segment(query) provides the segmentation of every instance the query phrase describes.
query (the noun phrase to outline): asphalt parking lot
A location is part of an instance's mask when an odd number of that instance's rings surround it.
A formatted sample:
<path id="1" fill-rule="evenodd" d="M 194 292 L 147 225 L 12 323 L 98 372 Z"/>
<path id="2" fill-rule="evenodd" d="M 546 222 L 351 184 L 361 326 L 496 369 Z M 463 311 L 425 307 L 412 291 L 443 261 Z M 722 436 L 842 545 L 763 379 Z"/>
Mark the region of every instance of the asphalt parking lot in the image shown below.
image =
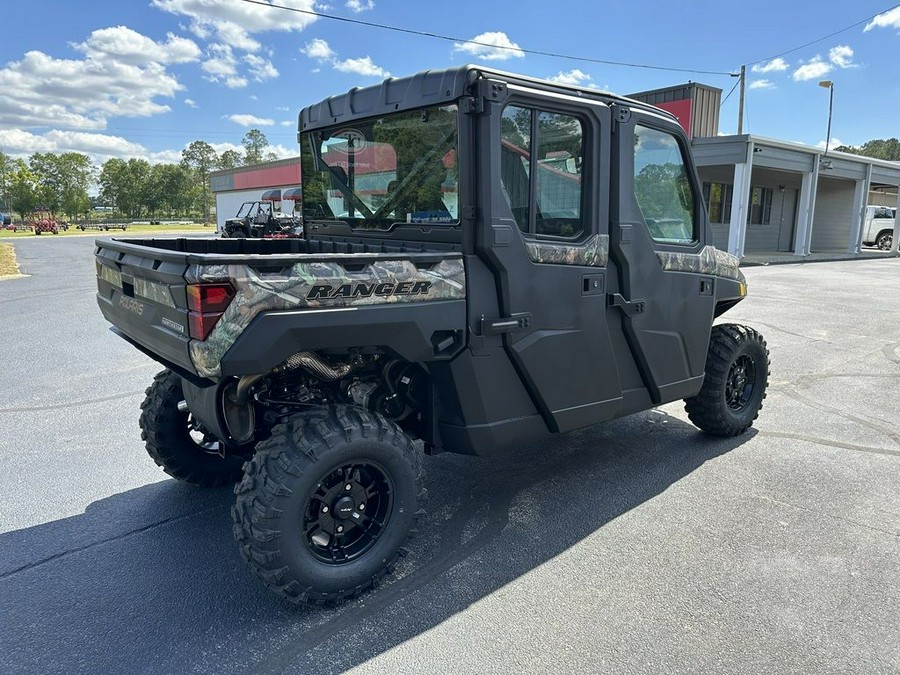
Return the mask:
<path id="1" fill-rule="evenodd" d="M 158 366 L 110 332 L 95 305 L 91 238 L 38 238 L 13 241 L 25 278 L 0 282 L 0 673 L 326 673 L 350 670 L 369 673 L 583 672 L 900 673 L 900 281 L 900 259 L 747 268 L 750 297 L 723 318 L 751 324 L 765 334 L 771 351 L 771 388 L 756 429 L 733 440 L 716 440 L 699 434 L 674 404 L 489 460 L 445 455 L 427 459 L 428 514 L 407 558 L 383 587 L 336 609 L 296 608 L 269 595 L 244 566 L 231 535 L 231 490 L 198 491 L 169 479 L 146 457 L 137 428 L 138 405 Z"/>

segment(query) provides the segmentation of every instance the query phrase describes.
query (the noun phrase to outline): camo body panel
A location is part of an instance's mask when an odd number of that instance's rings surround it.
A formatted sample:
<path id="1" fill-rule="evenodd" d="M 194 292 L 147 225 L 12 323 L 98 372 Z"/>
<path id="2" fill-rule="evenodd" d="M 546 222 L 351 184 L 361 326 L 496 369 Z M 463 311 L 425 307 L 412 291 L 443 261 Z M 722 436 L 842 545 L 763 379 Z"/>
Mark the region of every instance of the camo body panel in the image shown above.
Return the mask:
<path id="1" fill-rule="evenodd" d="M 609 244 L 609 235 L 594 235 L 580 244 L 562 244 L 543 241 L 526 240 L 525 245 L 529 259 L 536 263 L 573 265 L 599 267 L 606 267 L 608 262 Z"/>
<path id="2" fill-rule="evenodd" d="M 360 271 L 348 271 L 341 263 L 350 264 L 353 256 L 342 255 L 339 262 L 319 261 L 298 263 L 276 273 L 258 272 L 246 265 L 196 265 L 189 269 L 186 277 L 191 283 L 230 281 L 237 293 L 205 341 L 193 340 L 189 343 L 191 357 L 199 375 L 213 377 L 220 375 L 220 361 L 239 336 L 256 316 L 264 311 L 353 307 L 367 305 L 464 299 L 466 295 L 465 272 L 461 257 L 443 260 L 426 269 L 418 269 L 411 260 L 368 261 Z M 375 295 L 349 297 L 307 298 L 314 286 L 326 285 L 339 289 L 346 286 L 388 284 L 396 286 L 405 282 L 430 282 L 427 291 L 413 294 Z"/>
<path id="3" fill-rule="evenodd" d="M 663 269 L 667 271 L 675 271 L 708 274 L 744 282 L 744 276 L 739 269 L 739 259 L 708 244 L 697 253 L 685 253 L 665 251 L 657 251 L 657 256 Z"/>

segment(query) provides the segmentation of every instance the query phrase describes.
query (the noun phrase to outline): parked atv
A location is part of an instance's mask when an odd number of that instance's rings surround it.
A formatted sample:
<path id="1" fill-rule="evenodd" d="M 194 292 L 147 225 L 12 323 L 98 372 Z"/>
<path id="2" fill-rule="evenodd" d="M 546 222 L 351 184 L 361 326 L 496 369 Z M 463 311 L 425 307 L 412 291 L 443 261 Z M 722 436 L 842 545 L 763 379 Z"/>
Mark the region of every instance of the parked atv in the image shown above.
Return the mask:
<path id="1" fill-rule="evenodd" d="M 147 450 L 156 463 L 177 479 L 204 487 L 235 483 L 234 531 L 245 561 L 269 589 L 295 603 L 333 603 L 371 589 L 396 563 L 423 505 L 421 453 L 507 454 L 559 434 L 683 399 L 690 421 L 709 434 L 728 437 L 743 433 L 754 423 L 766 395 L 770 364 L 764 338 L 752 327 L 713 321 L 746 297 L 746 282 L 736 258 L 715 249 L 689 144 L 675 117 L 652 106 L 600 92 L 472 67 L 422 73 L 328 99 L 300 111 L 304 236 L 299 239 L 101 239 L 97 241 L 98 304 L 116 333 L 165 366 L 147 391 L 139 422 Z"/>

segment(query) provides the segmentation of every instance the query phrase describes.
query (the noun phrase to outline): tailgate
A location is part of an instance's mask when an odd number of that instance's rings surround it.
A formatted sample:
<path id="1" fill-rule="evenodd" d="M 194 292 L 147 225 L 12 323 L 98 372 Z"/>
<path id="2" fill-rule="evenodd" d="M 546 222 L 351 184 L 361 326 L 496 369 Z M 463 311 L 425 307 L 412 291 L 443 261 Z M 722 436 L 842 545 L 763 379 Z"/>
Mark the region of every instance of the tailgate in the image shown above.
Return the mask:
<path id="1" fill-rule="evenodd" d="M 189 351 L 190 340 L 184 275 L 188 267 L 186 254 L 160 250 L 149 247 L 122 246 L 111 240 L 98 240 L 95 255 L 98 289 L 97 300 L 104 317 L 126 336 L 151 354 L 192 373 L 196 373 Z"/>

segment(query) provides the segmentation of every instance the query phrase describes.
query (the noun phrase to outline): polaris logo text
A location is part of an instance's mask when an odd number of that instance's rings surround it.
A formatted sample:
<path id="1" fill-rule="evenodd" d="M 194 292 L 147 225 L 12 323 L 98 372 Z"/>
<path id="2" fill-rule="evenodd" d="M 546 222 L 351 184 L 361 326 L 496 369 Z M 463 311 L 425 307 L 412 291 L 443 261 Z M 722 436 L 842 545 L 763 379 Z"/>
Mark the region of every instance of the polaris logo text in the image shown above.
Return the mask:
<path id="1" fill-rule="evenodd" d="M 400 295 L 423 295 L 428 293 L 433 282 L 427 281 L 405 281 L 396 283 L 388 282 L 343 284 L 336 286 L 325 284 L 313 285 L 306 297 L 307 300 L 312 300 L 342 298 L 361 298 L 376 296 L 382 297 Z"/>
<path id="2" fill-rule="evenodd" d="M 125 296 L 120 296 L 119 301 L 120 306 L 140 316 L 143 315 L 144 309 L 143 303 Z"/>

